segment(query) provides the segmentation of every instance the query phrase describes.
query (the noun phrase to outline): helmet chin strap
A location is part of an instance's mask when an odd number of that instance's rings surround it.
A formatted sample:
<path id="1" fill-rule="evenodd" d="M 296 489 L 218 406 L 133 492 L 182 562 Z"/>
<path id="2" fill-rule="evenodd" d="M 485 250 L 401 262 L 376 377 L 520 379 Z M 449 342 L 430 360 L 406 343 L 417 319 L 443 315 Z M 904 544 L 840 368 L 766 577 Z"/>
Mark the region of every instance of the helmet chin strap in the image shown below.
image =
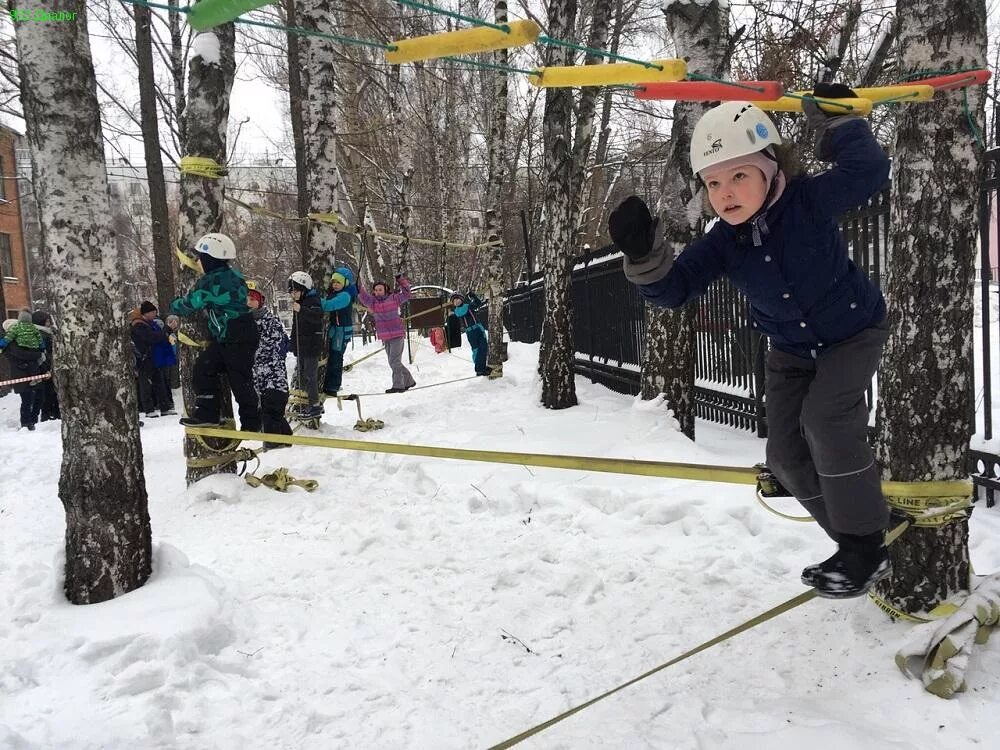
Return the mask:
<path id="1" fill-rule="evenodd" d="M 781 179 L 782 173 L 779 167 L 770 181 L 767 192 L 759 210 L 747 221 L 750 225 L 753 245 L 759 248 L 763 243 L 763 238 L 769 234 L 769 228 L 766 222 L 766 213 L 774 198 Z M 764 149 L 762 153 L 776 162 L 777 160 L 770 148 Z"/>

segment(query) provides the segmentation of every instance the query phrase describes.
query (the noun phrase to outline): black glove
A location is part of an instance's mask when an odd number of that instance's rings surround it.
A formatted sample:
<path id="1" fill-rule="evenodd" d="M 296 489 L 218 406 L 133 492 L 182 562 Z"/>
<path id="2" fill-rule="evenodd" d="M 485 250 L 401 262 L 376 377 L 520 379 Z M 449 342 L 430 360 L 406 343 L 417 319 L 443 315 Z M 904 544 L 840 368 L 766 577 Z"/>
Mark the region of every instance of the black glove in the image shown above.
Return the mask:
<path id="1" fill-rule="evenodd" d="M 653 219 L 645 202 L 637 196 L 629 196 L 611 214 L 608 221 L 608 231 L 616 247 L 632 262 L 639 262 L 651 252 L 658 219 Z"/>
<path id="2" fill-rule="evenodd" d="M 823 161 L 832 161 L 832 156 L 829 152 L 829 131 L 851 119 L 855 119 L 857 115 L 850 114 L 850 110 L 842 110 L 843 114 L 837 114 L 823 110 L 813 99 L 803 99 L 802 106 L 809 126 L 814 132 L 814 154 L 817 159 Z M 813 92 L 813 96 L 822 99 L 835 99 L 858 98 L 856 93 L 844 84 L 836 83 L 816 83 Z"/>

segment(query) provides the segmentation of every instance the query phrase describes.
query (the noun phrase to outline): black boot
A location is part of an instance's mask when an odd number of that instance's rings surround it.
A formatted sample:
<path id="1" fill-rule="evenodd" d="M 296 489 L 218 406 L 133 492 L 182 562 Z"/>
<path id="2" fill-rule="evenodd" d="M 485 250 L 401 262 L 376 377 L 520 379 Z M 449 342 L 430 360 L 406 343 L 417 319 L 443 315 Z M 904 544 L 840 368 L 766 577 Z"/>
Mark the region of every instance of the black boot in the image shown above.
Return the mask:
<path id="1" fill-rule="evenodd" d="M 820 569 L 814 585 L 820 598 L 850 598 L 860 596 L 868 592 L 877 582 L 891 573 L 891 564 L 884 543 L 884 530 L 866 535 L 839 534 L 839 548 L 834 557 L 818 566 Z"/>

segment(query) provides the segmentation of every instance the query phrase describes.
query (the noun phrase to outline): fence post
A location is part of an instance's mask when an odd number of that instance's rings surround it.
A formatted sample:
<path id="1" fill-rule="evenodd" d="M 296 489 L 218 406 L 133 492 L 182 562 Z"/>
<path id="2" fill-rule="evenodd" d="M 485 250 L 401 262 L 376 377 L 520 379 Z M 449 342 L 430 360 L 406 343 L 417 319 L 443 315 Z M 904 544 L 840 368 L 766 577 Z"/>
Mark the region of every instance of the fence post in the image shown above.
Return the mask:
<path id="1" fill-rule="evenodd" d="M 990 290 L 991 272 L 990 249 L 990 193 L 985 189 L 980 191 L 979 209 L 980 215 L 981 308 L 982 324 L 982 351 L 984 440 L 992 440 L 992 422 L 991 371 Z M 973 387 L 972 419 L 973 433 L 975 433 L 976 415 L 976 395 Z"/>
<path id="2" fill-rule="evenodd" d="M 525 252 L 526 264 L 527 288 L 528 293 L 526 297 L 528 324 L 529 329 L 533 331 L 534 327 L 534 323 L 532 309 L 532 279 L 533 271 L 530 247 L 530 240 L 528 230 L 525 210 L 521 209 L 520 215 Z"/>

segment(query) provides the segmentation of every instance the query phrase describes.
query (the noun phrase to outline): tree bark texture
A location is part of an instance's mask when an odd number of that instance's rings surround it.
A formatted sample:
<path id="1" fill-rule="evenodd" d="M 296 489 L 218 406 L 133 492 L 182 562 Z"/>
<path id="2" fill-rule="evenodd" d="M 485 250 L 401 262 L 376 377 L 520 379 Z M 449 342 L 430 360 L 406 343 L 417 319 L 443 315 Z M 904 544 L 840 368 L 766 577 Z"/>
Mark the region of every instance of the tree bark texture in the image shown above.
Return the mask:
<path id="1" fill-rule="evenodd" d="M 695 440 L 695 304 L 674 310 L 654 308 L 646 304 L 647 338 L 641 374 L 641 394 L 643 399 L 652 399 L 662 393 L 666 395 L 666 407 L 672 411 L 682 433 Z M 664 226 L 664 236 L 673 249 L 675 256 L 697 237 L 703 214 L 702 187 L 699 179 L 691 170 L 689 153 L 692 133 L 697 122 L 710 105 L 692 102 L 676 102 L 674 106 L 669 153 L 656 212 Z M 688 57 L 690 71 L 718 78 L 727 72 L 728 7 L 715 0 L 706 4 L 692 0 L 671 3 L 664 11 L 667 27 L 674 44 L 676 57 Z"/>
<path id="2" fill-rule="evenodd" d="M 47 10 L 76 12 L 76 23 L 15 23 L 23 106 L 35 176 L 34 185 L 51 276 L 52 307 L 59 324 L 55 336 L 60 355 L 55 364 L 56 384 L 62 411 L 63 454 L 58 492 L 66 513 L 65 593 L 70 602 L 81 604 L 103 602 L 142 586 L 151 573 L 151 534 L 137 416 L 136 381 L 121 308 L 123 258 L 117 253 L 107 218 L 111 215 L 95 76 L 87 31 L 87 9 L 83 0 L 54 0 Z M 100 333 L 94 334 L 95 321 L 101 321 Z"/>
<path id="3" fill-rule="evenodd" d="M 184 131 L 187 139 L 184 145 L 184 155 L 213 158 L 219 165 L 225 165 L 227 156 L 227 132 L 231 91 L 235 74 L 235 33 L 233 23 L 227 23 L 203 33 L 217 36 L 219 51 L 219 61 L 208 61 L 195 54 L 190 61 Z M 179 212 L 178 243 L 181 248 L 188 249 L 204 233 L 222 231 L 224 190 L 223 180 L 182 173 L 180 191 L 181 203 Z M 192 414 L 194 409 L 195 395 L 192 379 L 193 367 L 198 351 L 185 346 L 180 348 L 180 369 L 185 413 Z M 210 341 L 206 318 L 199 316 L 183 319 L 183 331 L 195 341 Z M 186 294 L 198 279 L 196 273 L 186 268 L 181 270 L 178 281 L 179 293 Z M 187 468 L 187 480 L 189 484 L 209 474 L 236 470 L 232 465 L 223 469 Z M 194 440 L 185 439 L 185 454 L 189 459 L 211 455 Z M 232 418 L 232 406 L 228 388 L 223 388 L 222 416 Z"/>
<path id="4" fill-rule="evenodd" d="M 501 198 L 504 180 L 504 154 L 507 138 L 509 73 L 499 71 L 493 71 L 494 95 L 488 142 L 488 179 L 485 218 L 485 231 L 486 241 L 494 244 L 488 248 L 487 296 L 490 301 L 490 307 L 487 363 L 493 377 L 503 377 L 503 292 L 505 288 L 503 272 L 503 261 L 505 253 L 500 215 Z M 508 22 L 507 0 L 498 0 L 495 4 L 495 23 L 500 25 Z M 509 53 L 506 48 L 493 53 L 493 62 L 497 65 L 508 65 Z"/>
<path id="5" fill-rule="evenodd" d="M 304 51 L 309 39 L 294 33 L 287 33 L 288 80 L 290 115 L 296 170 L 297 202 L 298 216 L 303 217 L 307 215 L 310 209 L 309 185 L 307 176 L 304 137 L 305 133 L 304 114 L 307 98 L 308 75 L 301 70 Z M 300 237 L 299 260 L 304 266 L 309 244 L 309 224 L 303 221 L 300 226 Z M 298 12 L 296 0 L 285 0 L 287 24 L 291 27 L 298 26 Z"/>
<path id="6" fill-rule="evenodd" d="M 337 168 L 337 141 L 336 132 L 339 120 L 339 109 L 337 102 L 336 48 L 330 44 L 307 43 L 304 68 L 308 71 L 308 81 L 304 139 L 307 182 L 309 187 L 310 213 L 325 213 L 336 212 L 341 191 L 340 174 Z M 310 222 L 309 246 L 304 258 L 305 269 L 315 280 L 327 278 L 335 265 L 337 234 L 330 225 L 319 222 Z M 337 5 L 333 0 L 298 0 L 299 24 L 304 28 L 323 33 L 336 33 L 335 12 Z"/>
<path id="7" fill-rule="evenodd" d="M 140 104 L 140 117 L 150 203 L 151 227 L 157 294 L 157 307 L 164 308 L 175 295 L 174 273 L 175 257 L 170 241 L 166 187 L 161 154 L 157 114 L 155 76 L 150 26 L 150 9 L 136 5 L 133 9 L 135 24 L 135 36 Z"/>
<path id="8" fill-rule="evenodd" d="M 877 455 L 884 479 L 900 481 L 958 480 L 968 478 L 967 453 L 974 426 L 971 361 L 979 194 L 983 158 L 971 132 L 962 93 L 951 93 L 923 105 L 899 107 L 893 177 L 888 293 L 890 331 L 879 380 Z M 900 610 L 910 613 L 926 611 L 969 584 L 968 527 L 965 520 L 940 527 L 908 529 L 890 548 L 895 575 L 879 587 L 879 594 Z M 982 0 L 957 0 L 946 5 L 929 0 L 901 0 L 896 4 L 900 19 L 901 75 L 929 69 L 959 69 L 986 66 L 986 6 Z M 968 90 L 968 111 L 981 133 L 984 123 L 984 93 L 980 87 Z"/>
<path id="9" fill-rule="evenodd" d="M 572 207 L 571 181 L 573 172 L 572 136 L 573 90 L 566 88 L 546 88 L 543 118 L 544 168 L 542 259 L 545 313 L 540 339 L 539 370 L 541 382 L 541 402 L 546 408 L 559 409 L 577 405 L 573 365 L 575 351 L 572 321 L 571 263 L 574 256 L 573 228 L 570 222 Z M 548 14 L 549 35 L 556 38 L 572 38 L 576 23 L 577 0 L 551 0 Z M 547 47 L 545 54 L 545 65 L 572 65 L 574 56 L 571 51 L 558 47 Z"/>

